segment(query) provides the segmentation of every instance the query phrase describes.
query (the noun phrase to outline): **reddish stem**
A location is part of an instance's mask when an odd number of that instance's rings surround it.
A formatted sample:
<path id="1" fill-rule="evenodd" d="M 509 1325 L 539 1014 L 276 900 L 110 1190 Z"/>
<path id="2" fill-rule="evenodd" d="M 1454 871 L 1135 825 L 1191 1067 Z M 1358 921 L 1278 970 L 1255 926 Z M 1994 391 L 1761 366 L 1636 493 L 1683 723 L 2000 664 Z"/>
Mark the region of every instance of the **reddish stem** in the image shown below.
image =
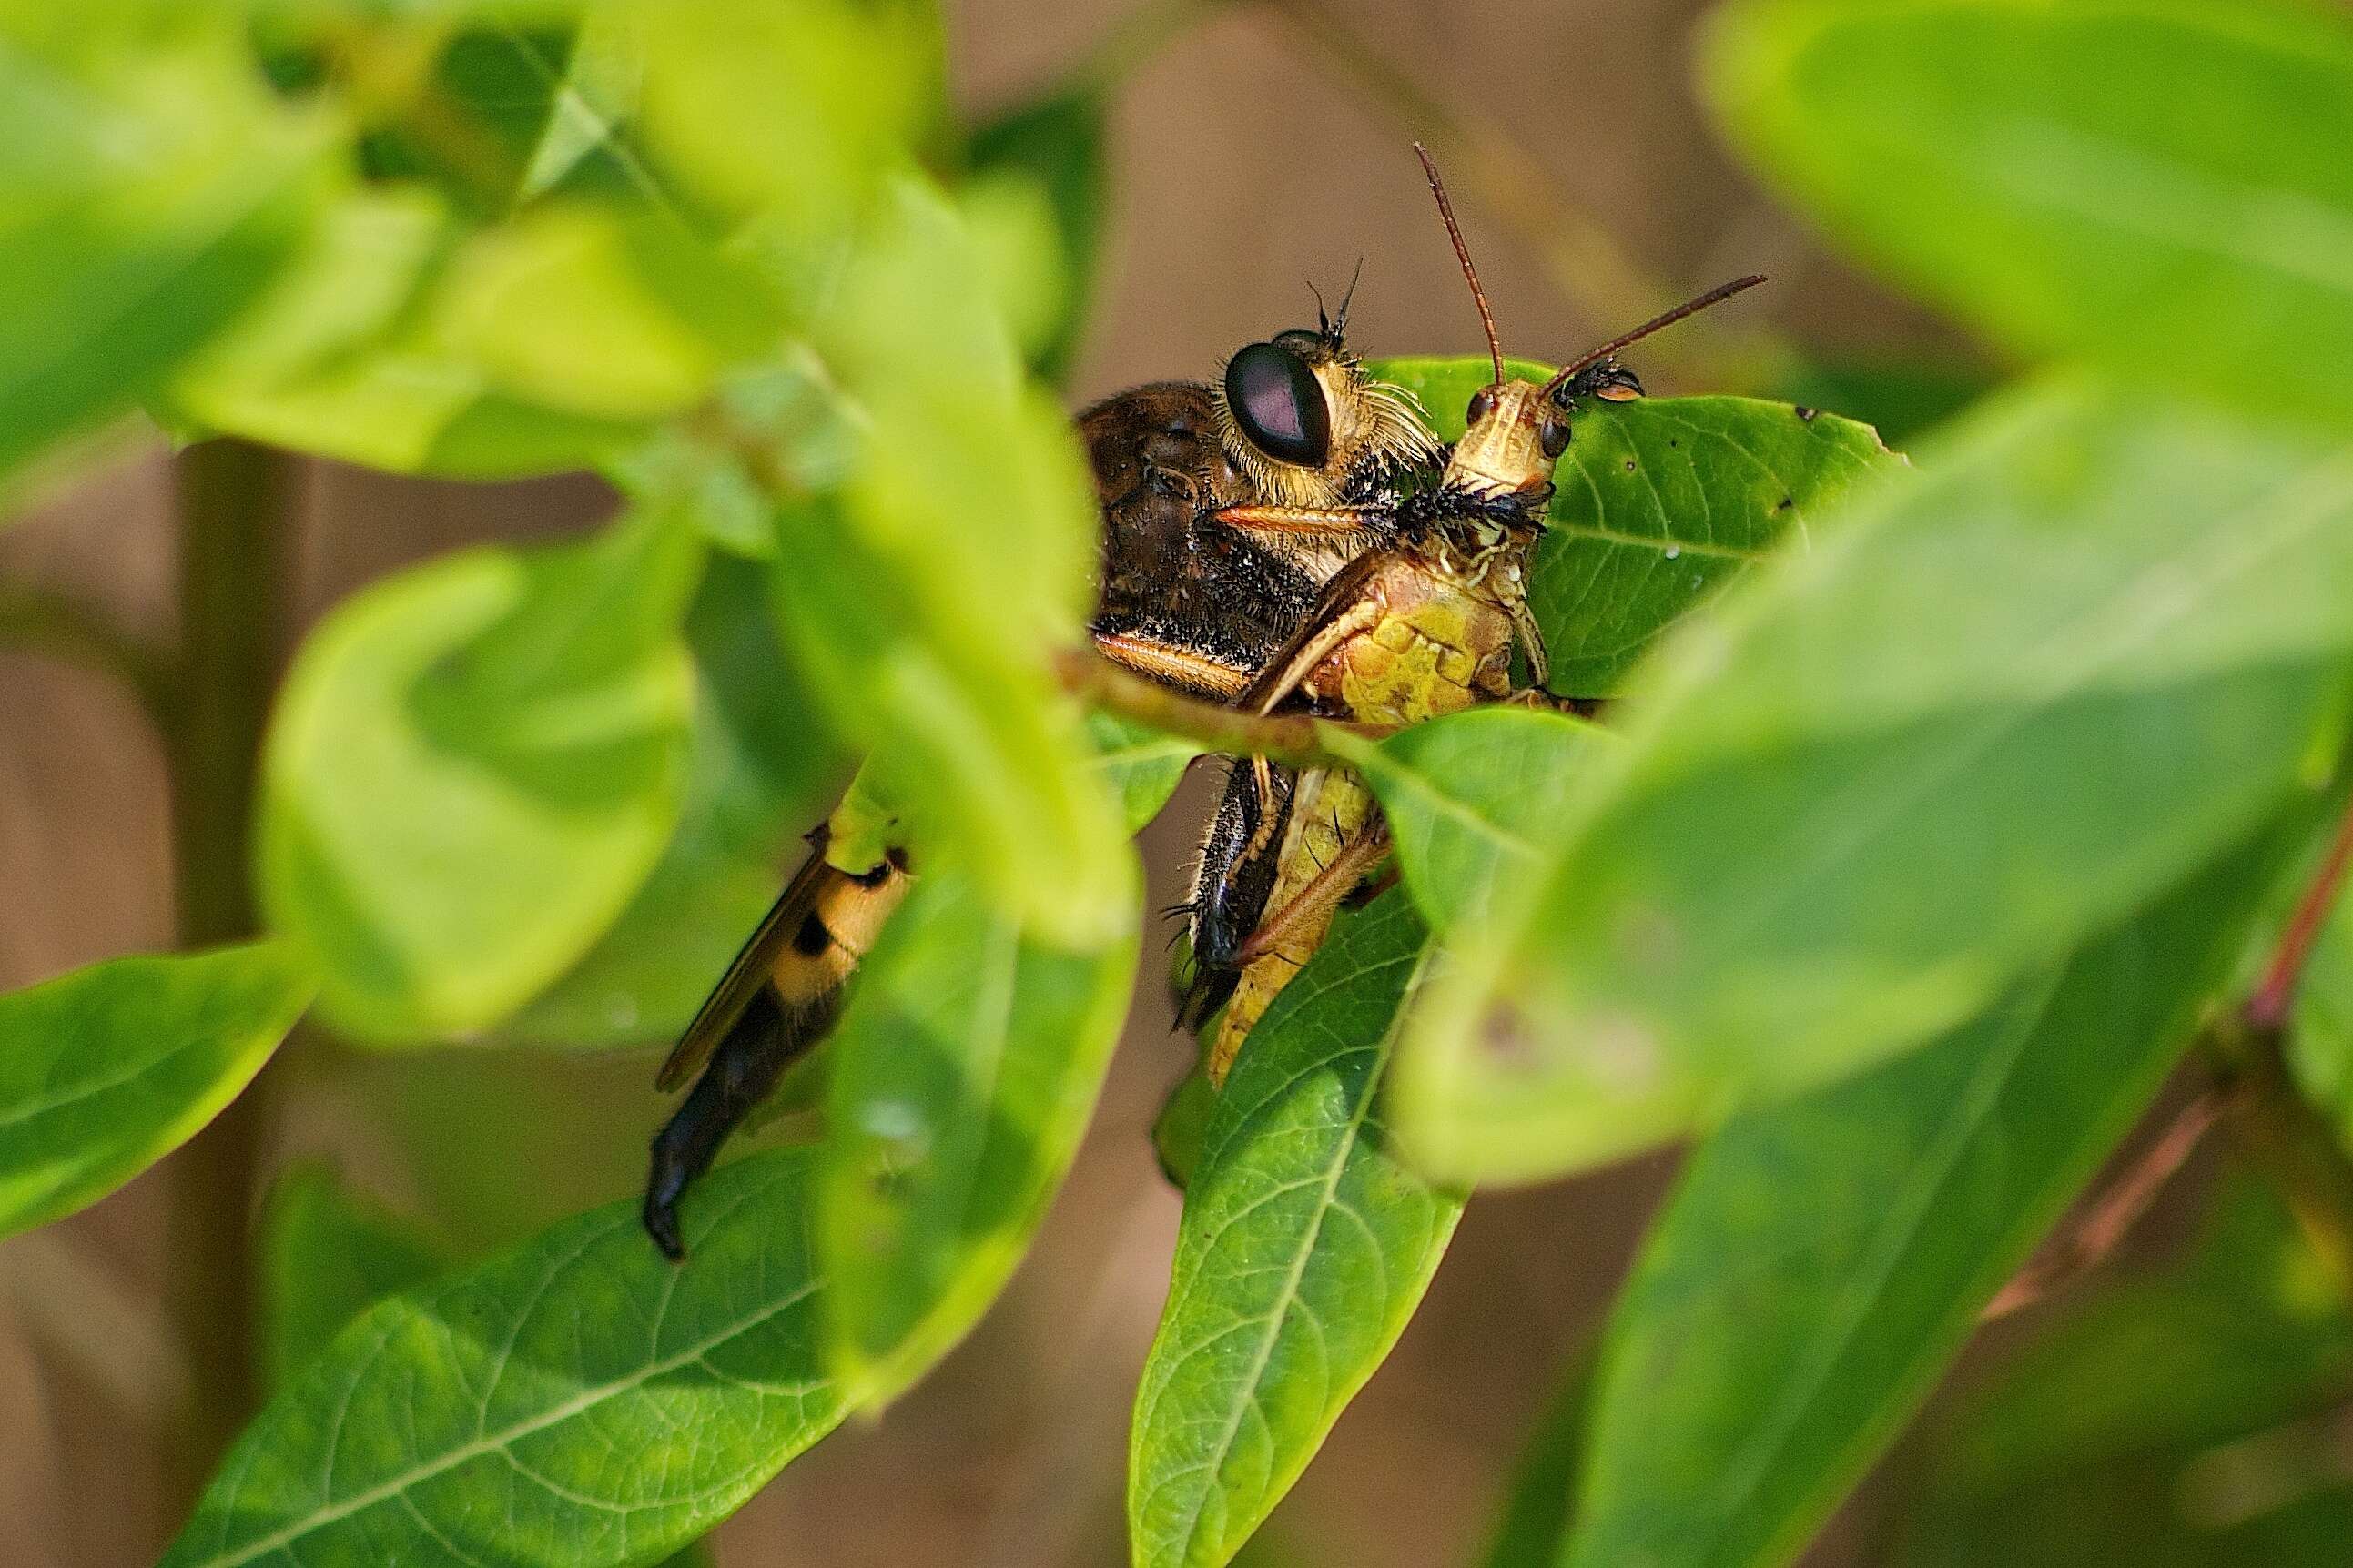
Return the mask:
<path id="1" fill-rule="evenodd" d="M 2056 1247 L 2019 1271 L 1986 1306 L 1979 1320 L 1987 1322 L 2030 1306 L 2080 1279 L 2105 1260 L 2146 1214 L 2168 1180 L 2179 1172 L 2223 1111 L 2222 1094 L 2210 1089 L 2186 1104 L 2162 1133 L 2092 1201 Z"/>
<path id="2" fill-rule="evenodd" d="M 2244 1016 L 2250 1026 L 2265 1033 L 2277 1033 L 2284 1028 L 2299 982 L 2353 860 L 2353 802 L 2348 802 L 2328 850 L 2311 884 L 2307 887 L 2284 931 L 2262 981 L 2245 1006 Z"/>

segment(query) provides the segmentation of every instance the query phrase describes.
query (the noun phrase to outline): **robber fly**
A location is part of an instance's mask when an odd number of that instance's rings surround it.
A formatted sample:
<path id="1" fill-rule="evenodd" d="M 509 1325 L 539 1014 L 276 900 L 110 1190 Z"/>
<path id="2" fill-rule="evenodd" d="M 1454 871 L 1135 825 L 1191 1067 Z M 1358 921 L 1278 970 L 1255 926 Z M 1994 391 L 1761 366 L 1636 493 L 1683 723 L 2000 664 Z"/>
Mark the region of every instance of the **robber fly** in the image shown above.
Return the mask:
<path id="1" fill-rule="evenodd" d="M 1214 700 L 1236 699 L 1318 602 L 1325 583 L 1358 552 L 1390 542 L 1395 511 L 1376 503 L 1436 469 L 1441 449 L 1411 395 L 1372 380 L 1344 345 L 1347 297 L 1335 316 L 1237 351 L 1213 384 L 1175 382 L 1136 387 L 1083 411 L 1078 423 L 1094 473 L 1104 523 L 1092 638 L 1103 655 L 1150 679 Z M 694 1087 L 653 1142 L 643 1223 L 666 1255 L 682 1257 L 676 1206 L 688 1184 L 709 1166 L 727 1136 L 835 1022 L 847 982 L 906 892 L 909 864 L 896 849 L 872 864 L 843 863 L 820 826 L 809 857 L 723 975 L 659 1073 L 658 1088 Z M 1255 924 L 1275 879 L 1271 854 L 1228 865 L 1193 900 L 1195 927 L 1212 923 L 1211 953 L 1236 947 Z M 1267 506 L 1360 514 L 1356 525 L 1325 521 L 1303 531 L 1246 509 Z"/>
<path id="2" fill-rule="evenodd" d="M 1569 442 L 1572 399 L 1630 343 L 1764 280 L 1750 276 L 1714 289 L 1572 363 L 1543 385 L 1507 377 L 1493 321 L 1434 163 L 1416 146 L 1483 325 L 1495 377 L 1469 400 L 1466 430 L 1434 484 L 1392 501 L 1282 509 L 1282 522 L 1296 533 L 1327 526 L 1345 537 L 1370 528 L 1391 542 L 1357 555 L 1329 579 L 1315 608 L 1254 679 L 1237 704 L 1262 714 L 1302 696 L 1319 710 L 1379 725 L 1407 725 L 1511 696 L 1514 647 L 1523 653 L 1539 695 L 1548 677 L 1546 651 L 1526 599 L 1526 568 L 1553 494 L 1552 470 Z M 1244 945 L 1244 963 L 1206 1063 L 1212 1083 L 1221 1082 L 1244 1038 L 1274 996 L 1324 938 L 1336 907 L 1387 853 L 1386 830 L 1365 784 L 1347 769 L 1313 769 L 1282 789 L 1262 768 L 1253 784 L 1270 816 L 1288 797 L 1288 818 L 1267 908 L 1275 911 Z M 1385 506 L 1389 514 L 1376 524 L 1366 512 Z"/>

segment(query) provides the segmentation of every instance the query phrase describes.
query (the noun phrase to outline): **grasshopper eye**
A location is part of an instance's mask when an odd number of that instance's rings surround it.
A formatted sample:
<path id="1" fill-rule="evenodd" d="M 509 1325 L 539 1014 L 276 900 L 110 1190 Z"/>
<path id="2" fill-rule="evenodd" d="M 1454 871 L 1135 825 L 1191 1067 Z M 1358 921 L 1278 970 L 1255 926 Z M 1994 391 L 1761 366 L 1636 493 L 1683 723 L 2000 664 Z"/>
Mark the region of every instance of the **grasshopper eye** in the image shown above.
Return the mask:
<path id="1" fill-rule="evenodd" d="M 1225 372 L 1224 387 L 1227 408 L 1245 440 L 1278 461 L 1300 467 L 1321 467 L 1330 453 L 1330 416 L 1322 386 L 1309 365 L 1297 354 L 1273 342 L 1246 345 L 1231 358 Z"/>
<path id="2" fill-rule="evenodd" d="M 1494 387 L 1484 387 L 1473 394 L 1469 401 L 1466 411 L 1466 425 L 1476 426 L 1483 420 L 1493 412 L 1495 403 Z"/>
<path id="3" fill-rule="evenodd" d="M 1539 443 L 1544 456 L 1548 459 L 1557 459 L 1569 443 L 1571 434 L 1569 422 L 1563 418 L 1547 416 L 1541 421 L 1538 430 Z"/>

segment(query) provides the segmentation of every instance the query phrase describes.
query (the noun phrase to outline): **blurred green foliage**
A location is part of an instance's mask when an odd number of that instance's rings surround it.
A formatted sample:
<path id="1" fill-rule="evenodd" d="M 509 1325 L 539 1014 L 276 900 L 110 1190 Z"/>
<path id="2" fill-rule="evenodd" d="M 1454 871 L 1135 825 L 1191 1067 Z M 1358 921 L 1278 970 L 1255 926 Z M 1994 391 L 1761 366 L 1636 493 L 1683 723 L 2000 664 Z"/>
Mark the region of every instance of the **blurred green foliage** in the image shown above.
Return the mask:
<path id="1" fill-rule="evenodd" d="M 825 1113 L 819 1145 L 751 1153 L 697 1190 L 683 1273 L 657 1258 L 627 1205 L 590 1212 L 460 1265 L 323 1173 L 290 1177 L 266 1208 L 260 1252 L 276 1396 L 238 1443 L 167 1561 L 647 1563 L 685 1549 L 845 1415 L 900 1394 L 973 1325 L 1025 1253 L 1091 1114 L 1136 965 L 1134 829 L 1165 804 L 1195 747 L 1065 700 L 1050 660 L 1081 639 L 1097 531 L 1085 470 L 1047 380 L 1071 364 L 1101 265 L 1112 82 L 1087 73 L 966 130 L 949 109 L 940 16 L 921 0 L 296 0 L 0 5 L 0 494 L 126 421 L 447 479 L 601 471 L 627 504 L 583 539 L 435 559 L 363 589 L 311 629 L 274 705 L 257 810 L 262 942 L 204 954 L 117 960 L 0 998 L 0 1231 L 70 1213 L 153 1164 L 240 1091 L 307 1006 L 356 1049 L 640 1045 L 671 1037 L 774 890 L 776 859 L 854 772 L 828 852 L 853 870 L 912 842 L 923 870 L 821 1059 L 783 1099 Z M 1335 747 L 1380 794 L 1405 885 L 1353 914 L 1267 1016 L 1221 1095 L 1188 1079 L 1161 1125 L 1163 1156 L 1189 1186 L 1168 1306 L 1136 1402 L 1128 1511 L 1137 1564 L 1234 1562 L 1410 1318 L 1472 1183 L 1552 1176 L 1678 1139 L 1699 1145 L 1612 1312 L 1594 1376 L 1557 1401 L 1521 1475 L 1494 1561 L 1770 1568 L 1791 1559 L 1908 1419 L 1994 1291 L 2091 1179 L 2280 918 L 2282 867 L 2308 868 L 2353 712 L 2353 22 L 2294 0 L 1731 0 L 1704 32 L 1700 87 L 1756 175 L 1845 254 L 1981 337 L 1999 371 L 1817 367 L 1788 403 L 1710 395 L 1580 410 L 1530 587 L 1559 691 L 1614 700 L 1606 726 L 1507 709 Z M 2315 1562 L 2339 1558 L 2348 1489 L 2320 1454 L 2352 1386 L 2342 1293 L 2263 1193 L 2233 1194 L 2188 1265 L 2068 1309 L 1926 1441 L 1905 1561 Z M 2326 925 L 2291 1041 L 2299 1082 L 2351 1143 L 2353 918 Z M 519 1115 L 513 1084 L 448 1070 L 411 1115 L 475 1134 Z M 1379 362 L 1452 435 L 1487 362 L 1450 355 Z M 1796 405 L 1856 408 L 1920 437 L 1915 468 L 1864 425 Z M 512 1160 L 476 1150 L 448 1169 L 486 1184 Z"/>
<path id="2" fill-rule="evenodd" d="M 134 956 L 98 964 L 0 997 L 0 1234 L 14 1233 L 76 1211 L 112 1190 L 191 1135 L 246 1087 L 311 1000 L 313 984 L 279 942 L 259 942 L 184 958 Z"/>

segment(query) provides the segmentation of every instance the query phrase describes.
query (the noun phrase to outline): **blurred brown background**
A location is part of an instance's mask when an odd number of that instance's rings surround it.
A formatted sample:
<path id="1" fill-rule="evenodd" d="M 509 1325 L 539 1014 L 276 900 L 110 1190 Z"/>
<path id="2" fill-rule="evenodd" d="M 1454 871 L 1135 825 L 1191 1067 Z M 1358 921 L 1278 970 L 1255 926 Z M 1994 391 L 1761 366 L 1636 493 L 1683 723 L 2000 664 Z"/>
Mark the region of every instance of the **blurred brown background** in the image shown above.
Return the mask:
<path id="1" fill-rule="evenodd" d="M 1916 341 L 1929 331 L 1819 257 L 1730 166 L 1691 101 L 1687 65 L 1698 0 L 1526 0 L 1505 7 L 1331 0 L 1325 8 L 1215 8 L 1148 56 L 1118 96 L 1108 269 L 1073 402 L 1148 378 L 1203 374 L 1233 345 L 1314 318 L 1309 281 L 1333 295 L 1365 258 L 1351 336 L 1365 352 L 1476 352 L 1478 326 L 1407 143 L 1424 133 L 1446 159 L 1508 348 L 1556 358 L 1632 322 L 1604 255 L 1571 298 L 1548 279 L 1545 248 L 1482 198 L 1457 145 L 1373 78 L 1383 68 L 1453 114 L 1499 128 L 1554 191 L 1536 218 L 1588 214 L 1659 288 L 1684 291 L 1742 270 L 1770 270 L 1776 286 L 1737 307 L 1743 321 L 1831 349 Z M 719 1533 L 721 1562 L 1045 1567 L 1118 1561 L 1128 1400 L 1159 1307 L 1178 1204 L 1155 1170 L 1145 1129 L 1182 1060 L 1157 984 L 1147 984 L 1076 1175 L 1014 1289 L 969 1342 L 902 1405 L 827 1441 Z M 1425 1310 L 1271 1528 L 1268 1562 L 1377 1568 L 1464 1563 L 1476 1549 L 1525 1426 L 1612 1289 L 1667 1165 L 1665 1162 L 1473 1205 Z M 176 1522 L 158 1435 L 172 1418 L 173 1348 L 153 1315 L 168 1271 L 167 1163 L 91 1212 L 0 1247 L 0 1558 L 33 1568 L 149 1563 Z M 277 1071 L 287 1154 L 322 1153 L 397 1206 L 428 1213 L 453 1244 L 480 1245 L 633 1187 L 658 1114 L 648 1059 L 438 1056 L 339 1071 L 332 1091 L 301 1067 L 329 1047 L 310 1041 Z M 158 752 L 131 702 L 97 676 L 0 653 L 0 988 L 172 940 L 166 808 Z M 306 618 L 378 573 L 473 540 L 558 532 L 605 514 L 609 498 L 587 479 L 469 489 L 317 466 L 308 471 L 301 603 Z M 174 566 L 169 465 L 157 450 L 130 458 L 0 535 L 0 578 L 69 593 L 148 640 L 169 643 Z M 1136 0 L 951 0 L 958 93 L 979 114 L 1047 86 L 1134 20 Z M 1155 907 L 1170 902 L 1201 798 L 1198 783 L 1147 837 Z M 1851 1516 L 1814 1562 L 1866 1561 L 1867 1521 Z M 1636 356 L 1655 391 L 1678 390 L 1665 353 Z"/>

